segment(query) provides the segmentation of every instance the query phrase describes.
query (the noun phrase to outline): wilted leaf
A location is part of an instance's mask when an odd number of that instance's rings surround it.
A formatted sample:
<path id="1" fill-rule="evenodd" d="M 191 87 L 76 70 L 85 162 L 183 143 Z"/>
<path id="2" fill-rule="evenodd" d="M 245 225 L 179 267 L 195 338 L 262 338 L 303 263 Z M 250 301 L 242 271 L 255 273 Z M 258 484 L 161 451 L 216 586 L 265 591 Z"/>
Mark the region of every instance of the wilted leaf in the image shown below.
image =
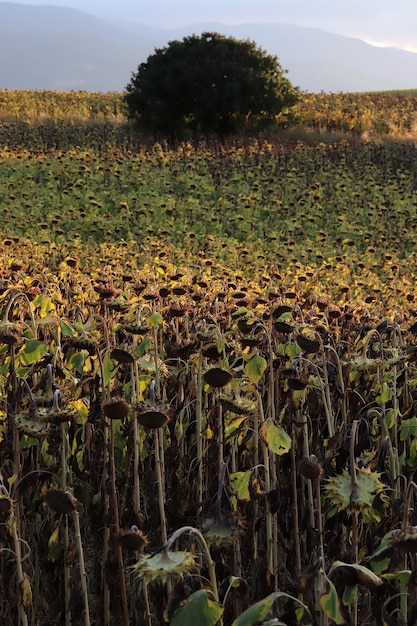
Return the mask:
<path id="1" fill-rule="evenodd" d="M 53 561 L 51 562 L 56 562 L 60 555 L 59 536 L 59 526 L 53 532 L 48 541 L 48 560 Z"/>
<path id="2" fill-rule="evenodd" d="M 244 501 L 249 501 L 251 500 L 249 487 L 252 471 L 251 469 L 244 472 L 236 472 L 230 475 L 231 486 L 233 491 L 236 493 L 238 499 Z"/>
<path id="3" fill-rule="evenodd" d="M 355 563 L 351 564 L 340 561 L 335 561 L 329 571 L 328 578 L 332 580 L 338 579 L 346 586 L 353 587 L 360 584 L 368 588 L 373 588 L 382 584 L 382 580 L 372 571 L 366 567 Z"/>
<path id="4" fill-rule="evenodd" d="M 55 326 L 59 325 L 58 324 L 58 319 L 56 315 L 47 315 L 44 317 L 40 318 L 37 322 L 38 329 L 39 328 L 45 328 Z"/>
<path id="5" fill-rule="evenodd" d="M 238 432 L 239 432 L 240 426 L 245 422 L 246 418 L 245 416 L 241 417 L 237 417 L 234 419 L 226 422 L 225 427 L 225 435 L 226 439 L 230 438 L 231 437 Z"/>
<path id="6" fill-rule="evenodd" d="M 275 424 L 272 418 L 268 418 L 262 425 L 260 430 L 260 434 L 270 450 L 276 454 L 282 455 L 288 452 L 291 447 L 291 438 L 282 427 Z"/>
<path id="7" fill-rule="evenodd" d="M 31 585 L 29 579 L 25 573 L 24 577 L 21 583 L 22 599 L 22 603 L 25 608 L 31 607 L 33 598 Z"/>
<path id="8" fill-rule="evenodd" d="M 44 294 L 37 296 L 34 300 L 34 305 L 40 309 L 40 317 L 42 318 L 49 314 L 53 310 L 56 308 L 54 303 L 49 296 Z"/>

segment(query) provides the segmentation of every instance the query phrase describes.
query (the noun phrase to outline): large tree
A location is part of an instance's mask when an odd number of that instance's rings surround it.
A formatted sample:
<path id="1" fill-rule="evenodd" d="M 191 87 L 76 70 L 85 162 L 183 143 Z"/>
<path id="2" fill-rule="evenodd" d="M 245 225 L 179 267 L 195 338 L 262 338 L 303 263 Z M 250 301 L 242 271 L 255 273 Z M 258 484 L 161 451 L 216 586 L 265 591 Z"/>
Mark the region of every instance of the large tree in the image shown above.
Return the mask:
<path id="1" fill-rule="evenodd" d="M 194 35 L 170 42 L 166 48 L 158 49 L 143 63 L 139 65 L 137 73 L 133 73 L 125 95 L 130 119 L 134 120 L 144 129 L 179 136 L 187 129 L 197 132 L 225 134 L 233 133 L 245 128 L 261 128 L 277 121 L 277 117 L 289 109 L 298 100 L 298 91 L 285 76 L 276 56 L 269 55 L 253 42 L 207 32 L 199 36 Z"/>

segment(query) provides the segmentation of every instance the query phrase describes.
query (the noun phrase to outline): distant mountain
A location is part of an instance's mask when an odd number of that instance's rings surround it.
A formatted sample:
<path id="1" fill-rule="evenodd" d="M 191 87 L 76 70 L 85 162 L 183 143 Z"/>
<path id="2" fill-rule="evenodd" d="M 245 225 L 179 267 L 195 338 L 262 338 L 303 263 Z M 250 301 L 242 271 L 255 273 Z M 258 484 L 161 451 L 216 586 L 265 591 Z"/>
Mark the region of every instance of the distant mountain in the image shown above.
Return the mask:
<path id="1" fill-rule="evenodd" d="M 241 39 L 253 40 L 267 52 L 277 56 L 282 67 L 287 70 L 289 79 L 303 90 L 313 92 L 363 91 L 409 89 L 417 87 L 417 54 L 393 48 L 383 48 L 372 46 L 358 39 L 332 34 L 319 29 L 302 27 L 282 23 L 225 25 L 216 23 L 197 24 L 173 30 L 166 30 L 132 21 L 115 20 L 108 21 L 76 9 L 46 5 L 36 6 L 0 1 L 0 58 L 4 60 L 0 66 L 0 88 L 13 89 L 112 91 L 123 91 L 138 65 L 158 48 L 165 46 L 170 41 L 206 31 L 215 31 Z"/>

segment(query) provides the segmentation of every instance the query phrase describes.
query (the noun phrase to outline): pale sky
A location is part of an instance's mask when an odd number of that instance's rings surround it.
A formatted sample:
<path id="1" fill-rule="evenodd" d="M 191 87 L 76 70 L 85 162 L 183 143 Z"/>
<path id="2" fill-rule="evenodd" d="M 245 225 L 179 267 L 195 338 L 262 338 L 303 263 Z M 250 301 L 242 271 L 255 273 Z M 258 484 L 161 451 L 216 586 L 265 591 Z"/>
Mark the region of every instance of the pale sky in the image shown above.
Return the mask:
<path id="1" fill-rule="evenodd" d="M 417 51 L 417 0 L 215 0 L 152 0 L 148 3 L 141 0 L 28 0 L 19 4 L 71 6 L 99 16 L 133 20 L 146 24 L 172 29 L 202 22 L 217 22 L 227 24 L 240 24 L 246 22 L 286 22 L 301 26 L 314 26 L 338 34 L 357 37 L 375 45 L 385 45 Z"/>

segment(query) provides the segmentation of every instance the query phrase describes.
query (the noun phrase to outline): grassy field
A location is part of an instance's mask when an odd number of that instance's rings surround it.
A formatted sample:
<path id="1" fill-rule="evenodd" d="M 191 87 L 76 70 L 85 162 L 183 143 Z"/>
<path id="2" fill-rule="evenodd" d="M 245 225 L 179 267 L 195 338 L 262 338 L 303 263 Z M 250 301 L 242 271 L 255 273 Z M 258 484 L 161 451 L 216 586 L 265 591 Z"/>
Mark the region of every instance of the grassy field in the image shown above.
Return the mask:
<path id="1" fill-rule="evenodd" d="M 1 619 L 3 624 L 189 624 L 237 626 L 261 623 L 302 624 L 406 624 L 413 616 L 416 537 L 414 469 L 417 455 L 416 370 L 417 265 L 416 260 L 417 150 L 414 137 L 415 94 L 307 94 L 299 106 L 299 125 L 278 136 L 170 145 L 138 136 L 124 123 L 121 95 L 0 92 L 0 517 Z"/>

